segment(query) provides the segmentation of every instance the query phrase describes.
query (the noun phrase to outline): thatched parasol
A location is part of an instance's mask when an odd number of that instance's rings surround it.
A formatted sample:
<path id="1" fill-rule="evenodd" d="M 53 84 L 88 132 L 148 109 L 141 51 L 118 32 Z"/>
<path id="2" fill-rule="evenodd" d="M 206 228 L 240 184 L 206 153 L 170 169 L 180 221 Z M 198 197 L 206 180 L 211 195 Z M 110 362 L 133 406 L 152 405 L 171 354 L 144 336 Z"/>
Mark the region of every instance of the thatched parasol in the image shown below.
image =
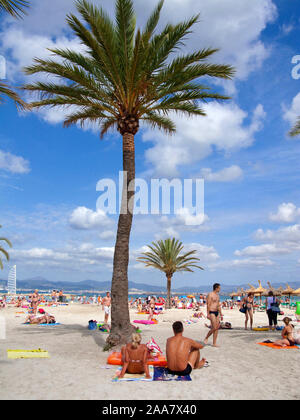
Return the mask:
<path id="1" fill-rule="evenodd" d="M 289 299 L 289 306 L 290 304 L 290 296 L 294 294 L 295 290 L 291 288 L 288 284 L 286 284 L 287 288 L 282 291 L 282 295 L 288 295 Z"/>
<path id="2" fill-rule="evenodd" d="M 299 288 L 295 290 L 294 289 L 293 295 L 300 295 L 300 288 Z"/>
<path id="3" fill-rule="evenodd" d="M 250 292 L 254 293 L 255 289 L 255 287 L 253 285 L 249 284 L 248 284 L 250 287 L 250 289 L 248 289 L 247 288 L 246 293 L 250 293 Z"/>
<path id="4" fill-rule="evenodd" d="M 259 287 L 254 290 L 253 289 L 253 293 L 256 295 L 259 295 L 260 297 L 260 305 L 261 303 L 261 297 L 263 293 L 267 292 L 267 290 L 266 289 L 262 287 L 260 279 L 259 281 L 258 279 Z"/>

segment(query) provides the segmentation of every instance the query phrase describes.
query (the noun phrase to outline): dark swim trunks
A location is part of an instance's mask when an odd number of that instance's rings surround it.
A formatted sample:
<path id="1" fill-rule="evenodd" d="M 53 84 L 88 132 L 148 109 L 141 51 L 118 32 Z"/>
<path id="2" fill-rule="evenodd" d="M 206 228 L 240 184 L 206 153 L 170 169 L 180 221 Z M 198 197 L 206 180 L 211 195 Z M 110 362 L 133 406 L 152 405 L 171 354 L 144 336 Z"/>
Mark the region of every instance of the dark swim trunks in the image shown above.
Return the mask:
<path id="1" fill-rule="evenodd" d="M 181 376 L 185 376 L 189 375 L 192 371 L 192 368 L 190 364 L 187 364 L 187 367 L 182 371 L 173 371 L 168 368 L 168 370 L 167 368 L 169 374 L 174 375 Z"/>
<path id="2" fill-rule="evenodd" d="M 218 311 L 210 311 L 209 314 L 214 314 L 217 318 L 219 314 L 219 312 Z"/>

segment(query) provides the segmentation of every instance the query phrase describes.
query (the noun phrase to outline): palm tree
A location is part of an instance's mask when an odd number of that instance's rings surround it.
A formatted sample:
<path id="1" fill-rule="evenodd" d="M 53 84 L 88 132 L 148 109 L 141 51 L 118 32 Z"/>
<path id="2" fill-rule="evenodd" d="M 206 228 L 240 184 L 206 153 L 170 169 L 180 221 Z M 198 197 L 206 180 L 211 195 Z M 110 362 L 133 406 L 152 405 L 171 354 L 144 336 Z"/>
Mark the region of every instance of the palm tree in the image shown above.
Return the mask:
<path id="1" fill-rule="evenodd" d="M 192 256 L 196 253 L 195 249 L 184 254 L 180 254 L 184 247 L 183 248 L 182 242 L 180 242 L 174 238 L 170 239 L 160 240 L 156 242 L 152 242 L 152 246 L 148 245 L 151 251 L 142 253 L 143 257 L 138 257 L 137 260 L 144 263 L 148 267 L 153 267 L 165 273 L 167 280 L 167 298 L 166 307 L 168 310 L 171 306 L 171 283 L 172 277 L 175 272 L 181 272 L 186 271 L 193 272 L 192 268 L 198 268 L 203 270 L 203 268 L 195 264 L 200 259 Z"/>
<path id="2" fill-rule="evenodd" d="M 9 255 L 7 251 L 0 245 L 0 268 L 3 269 L 3 265 L 1 257 L 1 254 L 3 254 L 6 258 L 7 261 L 9 261 Z M 12 245 L 10 241 L 6 238 L 2 237 L 0 237 L 0 244 L 2 240 L 3 241 L 7 243 L 11 248 L 12 246 Z M 0 228 L 2 227 L 0 224 Z"/>
<path id="3" fill-rule="evenodd" d="M 290 130 L 289 135 L 293 137 L 299 135 L 300 133 L 300 117 L 299 117 L 294 127 Z"/>
<path id="4" fill-rule="evenodd" d="M 115 22 L 111 20 L 104 10 L 93 5 L 84 0 L 77 0 L 76 6 L 82 20 L 73 14 L 67 15 L 67 23 L 79 38 L 86 49 L 85 53 L 76 52 L 69 49 L 53 49 L 49 50 L 59 59 L 35 59 L 35 63 L 24 70 L 29 75 L 40 73 L 58 77 L 60 82 L 36 82 L 23 87 L 29 91 L 40 94 L 40 98 L 31 103 L 32 108 L 57 107 L 71 107 L 70 112 L 66 117 L 64 123 L 65 127 L 77 124 L 95 123 L 99 125 L 101 138 L 111 129 L 117 129 L 122 136 L 123 156 L 123 170 L 127 175 L 124 180 L 121 210 L 119 217 L 113 264 L 111 330 L 107 343 L 111 346 L 127 341 L 132 331 L 128 307 L 128 279 L 129 241 L 132 223 L 135 171 L 135 134 L 139 131 L 140 121 L 171 134 L 175 132 L 175 125 L 168 116 L 172 112 L 180 113 L 186 116 L 202 116 L 206 114 L 199 103 L 208 99 L 224 100 L 229 98 L 210 91 L 209 87 L 199 83 L 198 79 L 203 76 L 231 79 L 234 69 L 227 65 L 208 64 L 205 60 L 218 50 L 212 49 L 205 49 L 171 59 L 170 55 L 177 50 L 198 19 L 198 15 L 182 23 L 175 25 L 167 24 L 161 33 L 154 33 L 158 23 L 164 0 L 160 0 L 143 30 L 137 29 L 132 0 L 116 0 Z M 128 191 L 129 183 L 132 188 Z"/>
<path id="5" fill-rule="evenodd" d="M 0 13 L 3 11 L 8 13 L 16 18 L 21 18 L 22 14 L 26 14 L 24 8 L 29 7 L 29 2 L 22 0 L 0 0 Z M 6 83 L 0 82 L 0 106 L 4 101 L 3 95 L 12 99 L 13 99 L 16 105 L 20 109 L 27 109 L 28 107 L 24 101 L 20 98 L 18 94 L 11 89 Z"/>
<path id="6" fill-rule="evenodd" d="M 24 9 L 28 7 L 29 7 L 29 2 L 24 0 L 0 0 L 0 12 L 4 11 L 16 18 L 21 18 L 23 14 L 27 14 L 26 13 Z"/>

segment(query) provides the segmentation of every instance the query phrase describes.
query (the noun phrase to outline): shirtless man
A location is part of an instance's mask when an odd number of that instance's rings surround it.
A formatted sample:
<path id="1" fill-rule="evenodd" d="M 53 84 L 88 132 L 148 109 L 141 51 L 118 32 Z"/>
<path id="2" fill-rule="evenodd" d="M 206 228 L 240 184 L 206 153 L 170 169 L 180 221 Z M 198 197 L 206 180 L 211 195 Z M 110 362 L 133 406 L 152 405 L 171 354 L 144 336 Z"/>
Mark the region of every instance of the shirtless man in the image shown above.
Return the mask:
<path id="1" fill-rule="evenodd" d="M 110 314 L 111 300 L 110 294 L 111 293 L 107 292 L 105 297 L 102 300 L 102 307 L 105 313 L 105 317 L 104 322 L 106 324 L 108 323 L 108 319 Z"/>
<path id="2" fill-rule="evenodd" d="M 200 351 L 203 347 L 201 344 L 189 338 L 183 337 L 183 325 L 181 321 L 176 321 L 173 325 L 174 337 L 168 338 L 166 346 L 166 354 L 168 365 L 168 372 L 173 375 L 184 376 L 189 375 L 193 369 L 199 369 L 203 367 L 206 363 L 206 359 L 200 360 Z"/>
<path id="3" fill-rule="evenodd" d="M 207 297 L 207 317 L 211 322 L 211 328 L 206 337 L 203 343 L 208 344 L 208 338 L 213 334 L 213 347 L 220 347 L 216 344 L 217 340 L 218 332 L 220 325 L 220 317 L 222 321 L 223 319 L 219 295 L 220 289 L 220 284 L 216 283 L 213 286 L 213 292 L 209 293 Z"/>

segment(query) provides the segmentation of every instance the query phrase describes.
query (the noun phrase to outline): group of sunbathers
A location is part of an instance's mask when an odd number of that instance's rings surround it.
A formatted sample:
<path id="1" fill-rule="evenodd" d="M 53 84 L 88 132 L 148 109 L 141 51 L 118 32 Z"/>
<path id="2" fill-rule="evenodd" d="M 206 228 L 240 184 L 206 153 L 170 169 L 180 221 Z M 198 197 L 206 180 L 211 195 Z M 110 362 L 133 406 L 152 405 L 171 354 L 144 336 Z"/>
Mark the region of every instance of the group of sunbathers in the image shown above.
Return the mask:
<path id="1" fill-rule="evenodd" d="M 39 309 L 39 315 L 33 314 L 29 314 L 25 321 L 25 323 L 34 324 L 52 324 L 56 323 L 56 320 L 54 316 L 46 312 L 42 309 Z"/>

